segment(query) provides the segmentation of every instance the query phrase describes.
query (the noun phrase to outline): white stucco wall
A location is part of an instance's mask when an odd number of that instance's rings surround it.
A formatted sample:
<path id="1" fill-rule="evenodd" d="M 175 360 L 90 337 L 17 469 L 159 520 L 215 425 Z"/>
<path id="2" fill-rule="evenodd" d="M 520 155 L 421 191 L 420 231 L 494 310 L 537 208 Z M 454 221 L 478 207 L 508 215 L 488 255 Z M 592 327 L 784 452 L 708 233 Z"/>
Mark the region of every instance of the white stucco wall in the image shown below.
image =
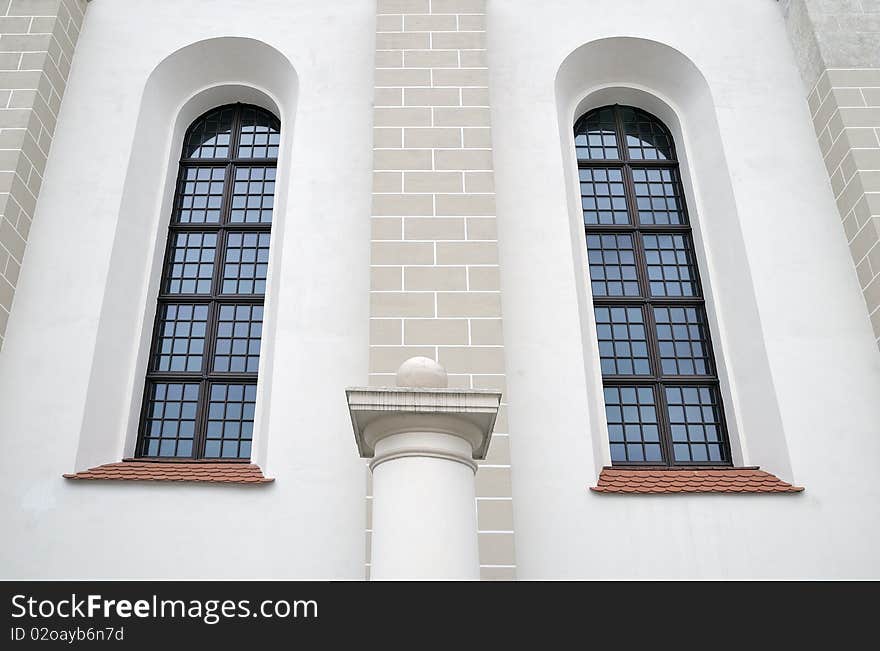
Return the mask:
<path id="1" fill-rule="evenodd" d="M 137 3 L 96 0 L 90 4 L 61 113 L 17 301 L 0 364 L 0 511 L 4 532 L 0 540 L 0 573 L 3 577 L 100 578 L 362 578 L 364 562 L 364 468 L 353 441 L 343 387 L 367 382 L 372 70 L 375 6 L 362 0 L 263 0 L 259 3 L 158 0 Z M 267 307 L 267 353 L 262 358 L 255 458 L 276 483 L 262 487 L 68 482 L 60 474 L 118 460 L 133 450 L 138 404 L 142 395 L 145 348 L 155 307 L 156 284 L 182 130 L 201 110 L 230 101 L 256 101 L 281 114 L 283 138 Z M 182 56 L 151 86 L 162 61 L 187 46 L 212 42 L 204 57 Z M 150 138 L 138 138 L 137 126 L 150 129 Z M 236 43 L 208 41 L 237 36 Z"/>
<path id="2" fill-rule="evenodd" d="M 489 2 L 489 50 L 508 388 L 516 545 L 519 578 L 644 578 L 879 577 L 880 567 L 875 551 L 880 541 L 876 460 L 880 457 L 880 364 L 803 96 L 802 85 L 778 8 L 771 2 L 734 0 L 658 2 L 642 0 L 549 0 L 539 3 Z M 604 102 L 635 103 L 661 115 L 673 130 L 687 161 L 683 168 L 718 356 L 723 358 L 722 380 L 728 419 L 736 428 L 732 451 L 737 462 L 756 465 L 807 488 L 797 496 L 603 496 L 587 492 L 608 458 L 590 294 L 584 267 L 583 232 L 573 183 L 566 184 L 575 162 L 567 117 L 588 108 L 594 90 Z M 586 43 L 618 37 L 643 39 L 627 50 L 599 48 L 572 66 L 566 58 Z M 667 50 L 669 62 L 684 61 L 673 76 L 657 65 Z"/>
<path id="3" fill-rule="evenodd" d="M 488 0 L 491 92 L 518 574 L 520 578 L 655 578 L 880 577 L 877 460 L 880 456 L 880 363 L 782 19 L 771 0 Z M 342 388 L 367 381 L 369 231 L 375 6 L 373 0 L 259 0 L 155 0 L 143 2 L 92 1 L 89 6 L 59 120 L 0 363 L 0 575 L 4 578 L 362 578 L 364 561 L 364 465 L 357 455 Z M 608 457 L 581 229 L 571 182 L 573 159 L 567 120 L 598 100 L 638 103 L 664 118 L 677 136 L 717 349 L 729 422 L 735 424 L 734 457 L 807 487 L 804 495 L 613 497 L 588 492 Z M 255 458 L 277 482 L 260 488 L 64 481 L 60 475 L 131 454 L 160 255 L 181 129 L 199 108 L 236 98 L 277 108 L 284 136 L 267 313 L 267 352 L 263 360 Z M 240 51 L 275 65 L 271 75 L 252 75 L 241 61 L 203 67 L 192 57 L 154 93 L 147 88 L 161 62 L 187 46 L 229 36 L 262 43 Z M 665 76 L 634 53 L 613 57 L 613 47 L 565 60 L 588 43 L 628 36 L 679 67 L 683 74 Z M 163 140 L 133 154 L 138 124 L 159 132 L 167 121 Z"/>

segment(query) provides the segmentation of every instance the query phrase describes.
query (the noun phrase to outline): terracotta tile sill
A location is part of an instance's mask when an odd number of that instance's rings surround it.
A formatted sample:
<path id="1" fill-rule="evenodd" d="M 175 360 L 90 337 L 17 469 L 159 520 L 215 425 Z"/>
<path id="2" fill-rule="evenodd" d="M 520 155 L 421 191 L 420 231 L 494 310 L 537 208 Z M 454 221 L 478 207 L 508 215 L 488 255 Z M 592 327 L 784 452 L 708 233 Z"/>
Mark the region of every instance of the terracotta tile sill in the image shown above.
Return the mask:
<path id="1" fill-rule="evenodd" d="M 275 479 L 265 477 L 258 465 L 250 463 L 213 461 L 150 460 L 126 459 L 120 462 L 105 464 L 77 473 L 63 474 L 64 478 L 71 480 L 148 481 L 159 481 L 237 484 L 260 484 L 271 483 Z"/>
<path id="2" fill-rule="evenodd" d="M 739 468 L 699 467 L 674 468 L 666 467 L 615 467 L 605 466 L 600 474 L 597 485 L 589 488 L 592 492 L 611 494 L 669 494 L 692 493 L 758 493 L 762 494 L 797 493 L 804 491 L 803 487 L 794 486 L 781 480 L 773 474 L 763 471 L 758 467 L 743 467 Z"/>

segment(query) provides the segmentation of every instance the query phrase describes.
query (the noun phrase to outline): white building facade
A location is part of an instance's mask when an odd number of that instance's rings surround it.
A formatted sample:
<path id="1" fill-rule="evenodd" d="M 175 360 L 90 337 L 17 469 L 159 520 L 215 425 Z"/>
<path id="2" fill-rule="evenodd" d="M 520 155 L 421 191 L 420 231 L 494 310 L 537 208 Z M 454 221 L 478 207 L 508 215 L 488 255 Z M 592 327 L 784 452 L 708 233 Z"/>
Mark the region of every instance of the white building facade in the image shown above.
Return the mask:
<path id="1" fill-rule="evenodd" d="M 152 578 L 361 579 L 375 578 L 615 579 L 879 578 L 880 338 L 880 5 L 874 0 L 327 0 L 151 0 L 0 0 L 0 444 L 0 506 L 6 534 L 0 542 L 0 574 L 5 578 Z M 412 357 L 426 357 L 427 378 L 397 369 Z"/>

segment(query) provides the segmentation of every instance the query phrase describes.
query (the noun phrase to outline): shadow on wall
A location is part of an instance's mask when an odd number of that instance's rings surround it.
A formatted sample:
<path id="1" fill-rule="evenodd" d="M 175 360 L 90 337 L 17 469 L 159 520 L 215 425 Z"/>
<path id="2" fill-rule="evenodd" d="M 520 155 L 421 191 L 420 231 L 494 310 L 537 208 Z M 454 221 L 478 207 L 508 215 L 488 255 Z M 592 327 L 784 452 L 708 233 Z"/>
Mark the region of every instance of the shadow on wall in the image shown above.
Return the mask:
<path id="1" fill-rule="evenodd" d="M 184 131 L 194 119 L 212 107 L 237 102 L 256 104 L 279 116 L 282 126 L 277 178 L 284 179 L 288 174 L 299 78 L 291 62 L 277 50 L 263 42 L 247 38 L 225 37 L 205 40 L 183 47 L 159 62 L 145 83 L 123 190 L 89 383 L 75 466 L 76 471 L 133 455 L 167 230 Z M 280 264 L 280 246 L 271 247 L 260 390 L 255 423 L 253 461 L 260 464 L 266 453 L 266 424 L 260 413 L 268 411 L 276 310 L 272 300 L 274 289 L 271 270 Z M 287 184 L 282 182 L 277 187 L 273 243 L 282 241 L 286 210 Z"/>
<path id="2" fill-rule="evenodd" d="M 735 465 L 760 465 L 789 481 L 793 481 L 789 455 L 767 355 L 736 204 L 711 91 L 705 78 L 693 62 L 681 52 L 658 42 L 638 38 L 616 37 L 586 43 L 567 56 L 558 69 L 555 84 L 560 139 L 575 263 L 587 385 L 593 448 L 596 470 L 611 461 L 602 401 L 602 384 L 595 320 L 593 315 L 573 130 L 574 121 L 595 107 L 618 103 L 641 108 L 660 118 L 672 131 L 677 147 L 712 334 Z"/>

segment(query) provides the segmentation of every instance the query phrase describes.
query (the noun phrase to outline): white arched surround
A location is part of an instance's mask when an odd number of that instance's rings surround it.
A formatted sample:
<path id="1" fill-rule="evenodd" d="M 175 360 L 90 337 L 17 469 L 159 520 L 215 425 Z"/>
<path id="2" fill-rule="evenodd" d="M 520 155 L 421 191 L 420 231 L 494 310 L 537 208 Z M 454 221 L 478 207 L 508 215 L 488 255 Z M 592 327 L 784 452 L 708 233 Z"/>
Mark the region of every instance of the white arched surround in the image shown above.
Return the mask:
<path id="1" fill-rule="evenodd" d="M 273 271 L 281 262 L 285 227 L 292 217 L 287 216 L 288 183 L 296 104 L 297 76 L 290 62 L 275 49 L 253 39 L 227 37 L 202 41 L 176 51 L 159 64 L 146 83 L 134 135 L 134 142 L 124 183 L 105 296 L 103 304 L 76 463 L 76 471 L 134 455 L 146 371 L 171 211 L 184 135 L 194 120 L 212 108 L 236 102 L 255 104 L 277 115 L 282 123 L 264 322 L 263 347 L 260 362 L 252 460 L 265 467 L 267 462 L 268 432 L 277 313 L 273 299 L 278 289 L 278 275 Z"/>
<path id="2" fill-rule="evenodd" d="M 852 464 L 865 474 L 873 472 L 865 454 L 878 455 L 880 369 L 839 224 L 784 29 L 771 3 L 712 2 L 646 3 L 635 0 L 549 0 L 538 9 L 490 2 L 489 19 L 492 116 L 506 360 L 518 577 L 523 578 L 707 578 L 877 576 L 880 572 L 870 548 L 880 540 L 877 517 L 858 525 L 880 496 L 876 489 L 856 489 Z M 575 120 L 589 109 L 614 102 L 638 106 L 661 118 L 675 135 L 718 361 L 735 463 L 758 466 L 807 488 L 798 496 L 695 495 L 687 496 L 606 496 L 589 492 L 609 457 L 572 132 Z M 693 25 L 721 22 L 726 30 L 694 30 Z M 857 537 L 834 533 L 855 526 Z"/>
<path id="3" fill-rule="evenodd" d="M 6 578 L 165 578 L 362 579 L 364 563 L 364 467 L 353 444 L 343 387 L 366 382 L 368 367 L 369 278 L 350 270 L 369 267 L 369 218 L 372 160 L 371 130 L 375 7 L 360 0 L 343 0 L 318 6 L 310 0 L 261 0 L 259 13 L 248 3 L 223 3 L 222 11 L 205 11 L 207 1 L 152 0 L 148 3 L 92 2 L 79 40 L 46 171 L 0 366 L 0 495 L 0 513 L 9 533 L 0 542 Z M 282 135 L 266 310 L 273 327 L 264 331 L 255 459 L 275 482 L 258 487 L 174 482 L 72 482 L 60 476 L 73 470 L 118 460 L 133 451 L 148 342 L 182 136 L 190 121 L 211 107 L 237 101 L 260 104 L 282 119 Z"/>
<path id="4" fill-rule="evenodd" d="M 575 267 L 581 270 L 577 284 L 591 430 L 600 434 L 591 437 L 597 472 L 610 461 L 595 324 L 583 226 L 573 129 L 576 119 L 595 108 L 614 103 L 639 107 L 656 116 L 670 128 L 676 147 L 713 342 L 734 466 L 758 465 L 792 482 L 792 472 L 755 299 L 751 274 L 712 100 L 704 77 L 688 59 L 668 46 L 640 39 L 618 38 L 593 42 L 578 49 L 563 62 L 557 78 L 560 136 L 573 235 L 572 239 Z M 699 134 L 697 143 L 691 134 Z"/>

